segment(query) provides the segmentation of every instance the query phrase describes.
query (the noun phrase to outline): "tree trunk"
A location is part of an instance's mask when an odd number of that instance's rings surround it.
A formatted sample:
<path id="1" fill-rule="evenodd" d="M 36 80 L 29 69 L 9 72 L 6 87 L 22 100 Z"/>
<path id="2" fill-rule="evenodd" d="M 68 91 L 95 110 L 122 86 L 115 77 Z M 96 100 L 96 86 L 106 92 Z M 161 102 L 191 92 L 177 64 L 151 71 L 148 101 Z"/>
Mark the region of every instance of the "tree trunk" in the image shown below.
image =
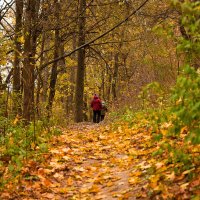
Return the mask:
<path id="1" fill-rule="evenodd" d="M 105 100 L 105 73 L 106 75 L 105 70 L 104 68 L 101 73 L 102 73 L 101 76 L 102 83 L 101 86 L 101 90 L 103 99 Z"/>
<path id="2" fill-rule="evenodd" d="M 74 99 L 75 83 L 75 78 L 77 66 L 75 66 L 69 69 L 70 78 L 69 76 L 69 79 L 70 83 L 68 97 L 67 97 L 66 114 L 68 117 L 71 113 L 71 116 L 74 120 Z M 77 48 L 76 47 L 76 35 L 74 32 L 73 37 L 73 49 Z M 72 57 L 75 61 L 76 57 L 76 53 L 75 52 L 72 56 Z"/>
<path id="3" fill-rule="evenodd" d="M 117 98 L 117 92 L 116 94 L 117 86 L 118 73 L 119 65 L 119 54 L 118 51 L 115 55 L 114 60 L 114 71 L 112 83 L 112 88 L 113 100 L 116 100 Z"/>
<path id="4" fill-rule="evenodd" d="M 0 96 L 3 91 L 3 87 L 4 89 L 3 84 L 3 80 L 1 74 L 1 70 L 0 73 Z"/>
<path id="5" fill-rule="evenodd" d="M 20 57 L 22 54 L 21 43 L 20 39 L 22 36 L 22 26 L 23 8 L 23 0 L 16 0 L 15 4 L 16 6 L 16 15 L 15 34 L 15 44 L 14 61 L 13 78 L 13 82 L 14 100 L 14 113 L 17 114 L 21 114 L 21 78 L 20 61 Z"/>
<path id="6" fill-rule="evenodd" d="M 32 33 L 31 28 L 32 30 L 32 12 L 33 0 L 28 0 L 27 3 L 26 7 L 25 20 L 25 25 L 24 23 L 25 28 L 24 37 L 25 37 L 24 50 L 24 63 L 22 76 L 23 84 L 23 117 L 26 121 L 30 121 L 33 109 L 33 103 L 34 97 L 33 99 L 34 91 L 34 67 L 31 62 L 31 48 L 32 50 L 31 43 L 31 37 Z"/>
<path id="7" fill-rule="evenodd" d="M 50 73 L 49 72 L 49 66 L 47 66 L 42 72 L 42 76 L 43 80 L 42 85 L 42 92 L 41 97 L 43 104 L 46 104 L 47 103 L 48 93 L 48 81 Z M 46 34 L 45 37 L 45 42 L 44 47 L 45 45 L 44 52 L 45 50 L 50 48 L 50 40 L 48 36 L 48 34 Z M 48 54 L 46 51 L 44 54 L 44 61 L 45 63 L 48 59 Z"/>
<path id="8" fill-rule="evenodd" d="M 40 102 L 40 93 L 43 81 L 42 78 L 40 71 L 38 74 L 37 81 L 37 87 L 36 102 L 36 106 L 37 116 L 40 117 L 41 110 L 40 105 L 41 107 Z M 40 67 L 41 67 L 44 61 L 44 55 L 45 39 L 45 34 L 43 31 L 42 35 L 42 39 L 41 50 Z"/>
<path id="9" fill-rule="evenodd" d="M 48 109 L 48 118 L 49 118 L 52 112 L 52 107 L 55 94 L 55 88 L 57 80 L 57 76 L 58 72 L 57 69 L 58 65 L 58 61 L 55 61 L 53 64 L 51 73 L 50 82 L 50 88 L 48 102 L 47 111 Z M 59 25 L 60 24 L 58 23 L 55 30 L 55 39 L 54 44 L 55 42 L 54 58 L 57 58 L 59 55 L 60 40 L 59 31 Z M 58 1 L 59 0 L 55 0 L 54 3 L 56 4 L 55 13 L 55 17 L 57 20 L 59 22 L 59 13 L 60 5 Z"/>
<path id="10" fill-rule="evenodd" d="M 81 48 L 78 52 L 78 65 L 76 81 L 76 85 L 75 104 L 75 121 L 78 122 L 82 122 L 83 120 L 83 101 L 84 85 L 84 81 L 85 63 L 85 48 Z M 79 15 L 80 13 L 79 22 L 79 31 L 78 46 L 80 46 L 84 44 L 85 42 L 85 17 L 86 11 L 85 13 L 86 7 L 86 0 L 80 0 L 79 5 Z"/>
<path id="11" fill-rule="evenodd" d="M 24 26 L 25 26 L 24 36 L 25 40 L 24 47 L 24 63 L 22 76 L 23 82 L 23 117 L 28 123 L 33 118 L 34 112 L 34 71 L 35 61 L 36 47 L 37 35 L 38 37 L 36 30 L 36 23 L 38 16 L 39 7 L 40 1 L 36 0 L 28 0 L 26 5 L 25 22 Z"/>
<path id="12" fill-rule="evenodd" d="M 107 97 L 106 98 L 109 103 L 111 99 L 111 85 L 112 79 L 112 75 L 109 71 L 108 73 L 108 82 L 107 93 Z"/>

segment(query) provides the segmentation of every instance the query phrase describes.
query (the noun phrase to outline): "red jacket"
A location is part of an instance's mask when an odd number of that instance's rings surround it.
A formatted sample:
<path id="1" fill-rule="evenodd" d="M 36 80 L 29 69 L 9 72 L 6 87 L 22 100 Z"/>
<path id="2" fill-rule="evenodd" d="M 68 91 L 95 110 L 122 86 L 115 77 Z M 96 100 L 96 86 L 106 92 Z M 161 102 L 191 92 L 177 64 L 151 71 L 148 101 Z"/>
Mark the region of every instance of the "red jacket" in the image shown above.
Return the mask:
<path id="1" fill-rule="evenodd" d="M 101 100 L 96 96 L 94 96 L 94 98 L 91 103 L 91 108 L 92 106 L 93 110 L 97 111 L 102 109 Z"/>

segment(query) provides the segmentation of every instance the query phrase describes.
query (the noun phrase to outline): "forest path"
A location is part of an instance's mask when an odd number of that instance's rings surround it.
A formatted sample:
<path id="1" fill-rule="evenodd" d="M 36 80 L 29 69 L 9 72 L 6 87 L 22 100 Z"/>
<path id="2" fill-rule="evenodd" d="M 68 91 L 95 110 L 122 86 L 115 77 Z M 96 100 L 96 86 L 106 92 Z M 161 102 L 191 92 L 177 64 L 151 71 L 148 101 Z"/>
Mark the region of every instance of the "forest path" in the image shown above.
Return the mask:
<path id="1" fill-rule="evenodd" d="M 142 153 L 145 145 L 149 138 L 149 136 L 142 133 L 138 130 L 136 131 L 131 129 L 123 130 L 120 127 L 112 128 L 103 124 L 79 123 L 80 124 L 75 124 L 63 130 L 63 135 L 52 138 L 50 152 L 43 155 L 43 159 L 40 163 L 31 161 L 28 164 L 23 170 L 24 177 L 28 175 L 28 179 L 22 179 L 17 191 L 15 191 L 14 199 L 53 199 L 57 200 L 68 199 L 76 199 L 81 200 L 88 199 L 103 199 L 107 200 L 118 199 L 147 199 L 145 188 L 146 183 L 145 179 L 141 179 L 142 170 L 146 170 L 149 166 L 147 161 L 148 157 L 144 155 L 148 152 Z"/>

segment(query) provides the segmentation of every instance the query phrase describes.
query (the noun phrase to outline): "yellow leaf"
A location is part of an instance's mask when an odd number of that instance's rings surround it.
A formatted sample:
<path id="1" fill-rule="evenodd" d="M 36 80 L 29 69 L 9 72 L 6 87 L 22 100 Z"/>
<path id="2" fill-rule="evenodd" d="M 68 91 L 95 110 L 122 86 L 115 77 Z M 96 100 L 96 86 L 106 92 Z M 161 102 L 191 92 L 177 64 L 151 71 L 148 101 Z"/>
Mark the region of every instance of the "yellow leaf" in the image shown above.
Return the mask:
<path id="1" fill-rule="evenodd" d="M 163 128 L 161 131 L 162 135 L 165 135 L 163 136 L 167 135 L 168 131 L 169 130 L 163 130 Z"/>
<path id="2" fill-rule="evenodd" d="M 75 175 L 75 178 L 79 180 L 82 180 L 82 177 L 79 175 Z"/>
<path id="3" fill-rule="evenodd" d="M 85 181 L 88 183 L 94 183 L 94 181 L 97 182 L 92 178 L 88 179 Z"/>
<path id="4" fill-rule="evenodd" d="M 131 148 L 130 150 L 129 148 L 129 153 L 133 155 L 138 155 L 138 151 L 134 150 L 136 149 Z"/>
<path id="5" fill-rule="evenodd" d="M 99 135 L 99 139 L 103 140 L 108 138 L 106 137 L 108 136 L 103 135 Z"/>
<path id="6" fill-rule="evenodd" d="M 71 158 L 68 156 L 63 156 L 63 158 L 64 160 L 69 161 Z"/>
<path id="7" fill-rule="evenodd" d="M 13 125 L 16 125 L 18 122 L 20 118 L 18 114 L 15 118 L 14 122 L 13 120 Z"/>
<path id="8" fill-rule="evenodd" d="M 93 185 L 92 188 L 90 188 L 89 192 L 92 193 L 96 193 L 100 191 L 99 187 L 97 185 Z"/>
<path id="9" fill-rule="evenodd" d="M 83 172 L 86 170 L 82 167 L 76 166 L 78 167 L 74 167 L 75 172 L 76 171 Z"/>
<path id="10" fill-rule="evenodd" d="M 89 166 L 87 166 L 87 170 L 96 171 L 97 169 L 97 167 Z"/>
<path id="11" fill-rule="evenodd" d="M 105 179 L 111 179 L 113 177 L 110 175 L 104 175 L 103 178 L 103 179 L 107 180 Z"/>
<path id="12" fill-rule="evenodd" d="M 31 144 L 31 149 L 35 149 L 36 147 L 36 145 L 33 141 Z"/>
<path id="13" fill-rule="evenodd" d="M 182 139 L 183 138 L 185 133 L 186 135 L 188 131 L 188 130 L 187 126 L 186 126 L 182 128 L 180 132 L 181 134 Z"/>
<path id="14" fill-rule="evenodd" d="M 143 173 L 140 171 L 136 171 L 131 173 L 133 177 L 134 176 L 138 176 L 137 177 L 141 175 Z"/>
<path id="15" fill-rule="evenodd" d="M 50 193 L 45 193 L 41 195 L 43 196 L 42 197 L 46 199 L 54 199 L 55 195 L 54 197 L 54 194 Z"/>
<path id="16" fill-rule="evenodd" d="M 59 179 L 63 179 L 64 178 L 63 174 L 56 173 L 52 176 L 55 178 Z"/>
<path id="17" fill-rule="evenodd" d="M 158 182 L 159 178 L 160 180 L 160 175 L 153 175 L 150 179 L 150 181 L 154 183 L 157 182 Z"/>
<path id="18" fill-rule="evenodd" d="M 48 175 L 54 172 L 54 170 L 46 169 L 44 169 L 44 173 Z"/>
<path id="19" fill-rule="evenodd" d="M 43 179 L 42 182 L 42 184 L 46 187 L 50 187 L 52 185 L 51 181 L 47 179 Z"/>
<path id="20" fill-rule="evenodd" d="M 72 186 L 73 184 L 73 180 L 70 176 L 67 180 L 67 185 Z"/>
<path id="21" fill-rule="evenodd" d="M 50 152 L 54 154 L 60 154 L 60 151 L 56 149 L 51 149 Z"/>
<path id="22" fill-rule="evenodd" d="M 59 191 L 59 193 L 65 194 L 69 192 L 69 188 L 60 188 Z"/>
<path id="23" fill-rule="evenodd" d="M 175 178 L 175 172 L 170 173 L 172 174 L 166 175 L 166 177 L 167 179 L 173 181 Z"/>
<path id="24" fill-rule="evenodd" d="M 145 169 L 147 169 L 151 167 L 151 164 L 145 165 L 145 163 L 141 164 L 140 163 L 140 168 L 144 170 Z"/>
<path id="25" fill-rule="evenodd" d="M 114 185 L 114 183 L 110 181 L 106 184 L 108 188 L 109 187 L 110 187 Z"/>
<path id="26" fill-rule="evenodd" d="M 118 132 L 121 133 L 123 133 L 121 126 L 118 127 Z"/>
<path id="27" fill-rule="evenodd" d="M 185 183 L 181 185 L 180 186 L 182 190 L 186 190 L 188 185 L 189 185 L 189 183 Z"/>
<path id="28" fill-rule="evenodd" d="M 95 199 L 98 200 L 107 199 L 108 196 L 106 194 L 102 194 L 102 195 L 95 196 Z"/>
<path id="29" fill-rule="evenodd" d="M 6 65 L 7 63 L 7 61 L 5 60 L 0 60 L 0 65 Z"/>
<path id="30" fill-rule="evenodd" d="M 133 177 L 128 179 L 130 180 L 128 182 L 133 185 L 134 184 L 138 183 L 139 181 L 138 177 Z"/>
<path id="31" fill-rule="evenodd" d="M 19 37 L 18 36 L 17 41 L 23 44 L 25 41 L 23 36 Z"/>
<path id="32" fill-rule="evenodd" d="M 154 188 L 158 187 L 158 182 L 160 178 L 160 176 L 158 175 L 153 175 L 150 179 L 150 184 L 149 184 L 151 188 L 156 189 Z"/>
<path id="33" fill-rule="evenodd" d="M 181 173 L 185 175 L 188 174 L 192 171 L 196 169 L 194 168 L 192 168 L 192 169 L 184 171 L 185 172 Z"/>
<path id="34" fill-rule="evenodd" d="M 155 165 L 157 169 L 161 168 L 164 164 L 161 162 L 157 162 Z"/>
<path id="35" fill-rule="evenodd" d="M 90 190 L 87 188 L 81 188 L 80 191 L 82 193 L 86 193 Z"/>
<path id="36" fill-rule="evenodd" d="M 61 150 L 65 153 L 67 153 L 71 151 L 71 149 L 69 148 L 64 148 Z"/>

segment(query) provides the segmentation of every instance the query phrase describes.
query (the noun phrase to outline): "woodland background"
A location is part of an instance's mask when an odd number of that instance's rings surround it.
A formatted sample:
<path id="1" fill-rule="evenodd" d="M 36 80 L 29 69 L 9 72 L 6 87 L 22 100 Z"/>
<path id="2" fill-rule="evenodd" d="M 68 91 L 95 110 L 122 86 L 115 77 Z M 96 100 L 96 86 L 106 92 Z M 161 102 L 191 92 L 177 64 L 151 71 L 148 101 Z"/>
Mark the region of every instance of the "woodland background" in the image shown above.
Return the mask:
<path id="1" fill-rule="evenodd" d="M 166 129 L 170 140 L 181 139 L 180 134 L 186 134 L 182 144 L 199 145 L 200 141 L 199 121 L 200 117 L 200 80 L 199 76 L 200 54 L 200 1 L 194 0 L 76 0 L 0 0 L 0 118 L 1 168 L 7 166 L 12 173 L 15 167 L 19 173 L 25 158 L 32 156 L 37 148 L 45 152 L 48 148 L 47 144 L 51 136 L 61 134 L 61 127 L 76 122 L 91 121 L 92 112 L 90 107 L 90 103 L 94 93 L 107 102 L 109 112 L 106 119 L 108 123 L 122 116 L 121 120 L 128 121 L 129 126 L 143 121 L 142 127 L 151 128 L 152 134 L 155 140 L 161 140 L 164 136 L 162 129 Z M 186 163 L 190 159 L 179 151 L 176 155 Z M 196 166 L 199 161 L 190 161 Z"/>
<path id="2" fill-rule="evenodd" d="M 17 0 L 15 1 L 1 1 L 1 90 L 5 96 L 6 115 L 14 117 L 18 114 L 28 121 L 34 118 L 54 117 L 58 120 L 67 122 L 72 120 L 79 121 L 88 120 L 90 116 L 90 101 L 95 92 L 111 106 L 120 105 L 132 106 L 135 110 L 142 108 L 141 102 L 138 96 L 143 86 L 153 82 L 158 82 L 166 95 L 169 91 L 170 87 L 174 85 L 184 59 L 181 53 L 177 52 L 176 46 L 179 38 L 188 36 L 181 22 L 181 9 L 171 6 L 171 1 L 150 1 L 122 24 L 106 35 L 78 50 L 73 51 L 78 47 L 95 39 L 125 19 L 141 5 L 141 1 L 40 1 L 27 1 Z"/>

